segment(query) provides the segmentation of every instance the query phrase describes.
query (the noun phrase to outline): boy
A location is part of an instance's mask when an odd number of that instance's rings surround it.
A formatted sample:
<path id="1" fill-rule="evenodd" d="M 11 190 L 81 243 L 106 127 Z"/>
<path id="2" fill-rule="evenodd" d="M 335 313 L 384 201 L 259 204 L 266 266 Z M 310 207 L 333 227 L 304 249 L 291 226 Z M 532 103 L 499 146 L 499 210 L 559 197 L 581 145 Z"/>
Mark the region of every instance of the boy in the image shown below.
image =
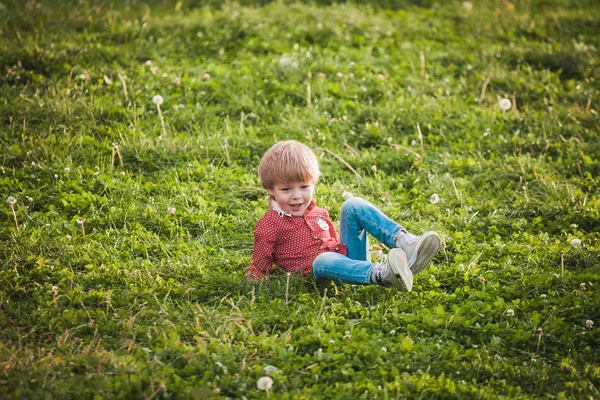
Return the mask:
<path id="1" fill-rule="evenodd" d="M 287 272 L 312 273 L 316 280 L 332 280 L 337 284 L 347 283 L 364 285 L 375 284 L 393 287 L 411 292 L 414 275 L 422 271 L 440 249 L 441 240 L 438 234 L 430 231 L 420 236 L 411 235 L 401 226 L 390 219 L 370 203 L 354 196 L 343 203 L 340 214 L 340 238 L 326 210 L 317 206 L 313 198 L 315 186 L 321 175 L 316 155 L 305 145 L 293 140 L 276 143 L 263 155 L 258 170 L 259 177 L 270 198 L 270 209 L 259 221 L 254 232 L 254 248 L 251 265 L 245 271 L 246 276 L 252 279 L 265 279 L 276 270 L 275 264 Z M 371 234 L 391 249 L 386 260 L 371 263 L 366 232 Z"/>

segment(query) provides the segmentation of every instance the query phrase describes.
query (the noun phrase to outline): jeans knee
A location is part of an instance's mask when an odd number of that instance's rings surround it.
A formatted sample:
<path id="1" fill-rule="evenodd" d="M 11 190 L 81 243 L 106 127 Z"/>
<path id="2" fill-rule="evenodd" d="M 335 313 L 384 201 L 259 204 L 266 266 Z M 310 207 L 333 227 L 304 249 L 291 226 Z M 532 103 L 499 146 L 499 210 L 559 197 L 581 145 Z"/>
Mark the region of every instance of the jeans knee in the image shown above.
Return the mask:
<path id="1" fill-rule="evenodd" d="M 340 254 L 333 252 L 325 252 L 318 255 L 314 260 L 312 264 L 313 272 L 313 276 L 316 278 L 320 276 L 321 269 L 328 265 L 331 265 Z"/>
<path id="2" fill-rule="evenodd" d="M 352 197 L 344 201 L 341 208 L 341 213 L 346 213 L 355 211 L 357 208 L 364 204 L 365 200 L 359 197 Z"/>

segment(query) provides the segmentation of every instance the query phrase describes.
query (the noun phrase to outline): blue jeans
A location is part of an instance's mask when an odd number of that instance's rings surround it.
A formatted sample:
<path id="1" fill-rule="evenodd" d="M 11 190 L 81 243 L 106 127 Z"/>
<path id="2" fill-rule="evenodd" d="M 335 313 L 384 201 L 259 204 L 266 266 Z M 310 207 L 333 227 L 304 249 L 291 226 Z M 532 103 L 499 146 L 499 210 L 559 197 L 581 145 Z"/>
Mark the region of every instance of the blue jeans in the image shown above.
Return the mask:
<path id="1" fill-rule="evenodd" d="M 395 240 L 400 231 L 404 228 L 390 219 L 373 205 L 364 199 L 353 197 L 343 203 L 340 213 L 340 241 L 348 247 L 347 256 L 332 252 L 326 252 L 317 256 L 313 262 L 313 276 L 317 281 L 332 280 L 338 285 L 343 283 L 364 285 L 370 284 L 372 265 L 369 254 L 367 233 L 371 234 L 382 243 L 390 248 L 396 247 Z"/>

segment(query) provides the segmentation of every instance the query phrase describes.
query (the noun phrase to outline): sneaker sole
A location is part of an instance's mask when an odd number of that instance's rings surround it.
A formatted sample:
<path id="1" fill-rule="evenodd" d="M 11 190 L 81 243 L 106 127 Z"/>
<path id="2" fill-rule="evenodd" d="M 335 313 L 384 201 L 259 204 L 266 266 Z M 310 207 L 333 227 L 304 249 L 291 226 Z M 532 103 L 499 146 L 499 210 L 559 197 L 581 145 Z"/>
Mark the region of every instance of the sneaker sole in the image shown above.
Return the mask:
<path id="1" fill-rule="evenodd" d="M 397 279 L 402 283 L 404 287 L 408 292 L 412 292 L 413 280 L 413 275 L 408 265 L 407 257 L 405 252 L 402 249 L 396 248 L 391 250 L 388 255 L 388 262 L 392 271 Z"/>
<path id="2" fill-rule="evenodd" d="M 429 231 L 422 234 L 408 263 L 413 275 L 420 273 L 431 261 L 440 249 L 441 245 L 441 240 L 438 234 L 432 231 Z"/>

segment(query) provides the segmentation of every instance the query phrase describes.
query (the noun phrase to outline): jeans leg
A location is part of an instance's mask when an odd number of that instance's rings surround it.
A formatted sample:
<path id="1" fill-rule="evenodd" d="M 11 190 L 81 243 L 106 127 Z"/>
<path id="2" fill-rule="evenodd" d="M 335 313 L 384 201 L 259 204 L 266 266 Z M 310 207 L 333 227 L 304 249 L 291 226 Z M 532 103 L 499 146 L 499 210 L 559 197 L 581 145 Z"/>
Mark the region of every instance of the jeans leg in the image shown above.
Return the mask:
<path id="1" fill-rule="evenodd" d="M 354 260 L 335 252 L 326 252 L 317 256 L 313 263 L 313 275 L 316 281 L 333 280 L 336 285 L 347 284 L 369 285 L 370 281 L 372 265 L 370 262 L 362 260 Z"/>
<path id="2" fill-rule="evenodd" d="M 348 247 L 348 257 L 357 260 L 368 260 L 367 255 L 367 245 L 366 233 L 368 232 L 388 247 L 392 248 L 396 247 L 395 242 L 396 237 L 403 227 L 393 221 L 369 202 L 361 198 L 354 197 L 345 201 L 342 206 L 340 213 L 340 241 Z"/>

